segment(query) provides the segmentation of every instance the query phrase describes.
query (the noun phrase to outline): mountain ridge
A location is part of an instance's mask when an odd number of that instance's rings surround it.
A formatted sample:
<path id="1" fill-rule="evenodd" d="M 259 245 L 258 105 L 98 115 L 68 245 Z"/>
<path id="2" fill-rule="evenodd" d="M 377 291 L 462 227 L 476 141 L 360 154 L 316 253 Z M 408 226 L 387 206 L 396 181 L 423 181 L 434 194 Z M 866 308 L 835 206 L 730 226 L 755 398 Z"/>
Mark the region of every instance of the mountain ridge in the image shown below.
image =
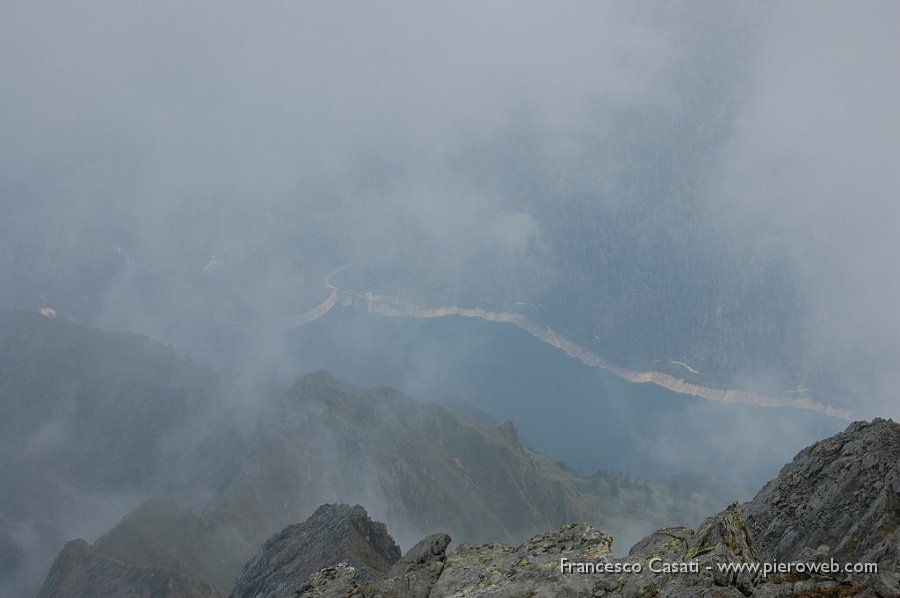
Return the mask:
<path id="1" fill-rule="evenodd" d="M 4 485 L 0 492 L 0 561 L 6 564 L 0 585 L 12 594 L 30 594 L 65 541 L 78 536 L 93 541 L 95 555 L 152 567 L 172 566 L 166 551 L 199 550 L 197 542 L 210 537 L 204 551 L 231 565 L 203 563 L 203 559 L 177 558 L 206 584 L 227 589 L 240 566 L 268 535 L 311 514 L 322 502 L 366 503 L 409 546 L 428 528 L 448 529 L 460 540 L 481 541 L 499 537 L 513 542 L 570 519 L 585 519 L 637 537 L 642 529 L 701 517 L 703 505 L 727 503 L 726 490 L 709 484 L 702 503 L 676 488 L 604 474 L 580 477 L 527 447 L 511 423 L 494 426 L 474 422 L 439 405 L 412 399 L 393 389 L 353 387 L 321 371 L 294 380 L 229 386 L 221 377 L 177 356 L 171 348 L 138 335 L 110 333 L 21 311 L 0 313 L 2 440 Z M 214 544 L 224 538 L 234 551 L 222 554 Z M 175 506 L 160 501 L 144 504 L 154 496 L 173 498 Z M 182 539 L 184 529 L 198 529 L 192 539 Z M 35 539 L 26 544 L 22 529 Z"/>
<path id="2" fill-rule="evenodd" d="M 660 529 L 633 546 L 624 560 L 611 556 L 613 537 L 586 523 L 566 525 L 554 531 L 543 533 L 516 547 L 501 543 L 465 544 L 445 555 L 446 543 L 440 543 L 427 559 L 434 573 L 416 586 L 390 572 L 375 581 L 360 578 L 353 562 L 333 562 L 304 581 L 295 577 L 293 584 L 280 577 L 279 588 L 263 586 L 247 592 L 240 577 L 231 598 L 298 596 L 311 597 L 341 596 L 357 598 L 446 598 L 464 596 L 568 596 L 572 597 L 705 596 L 727 597 L 826 596 L 897 597 L 900 593 L 900 535 L 896 532 L 900 487 L 894 487 L 900 464 L 895 454 L 900 448 L 900 424 L 877 418 L 871 422 L 854 422 L 843 432 L 805 449 L 751 500 L 743 505 L 736 503 L 704 521 L 696 530 L 684 527 Z M 845 496 L 840 492 L 800 491 L 790 498 L 788 508 L 778 509 L 785 502 L 775 491 L 803 479 L 800 485 L 843 490 L 848 482 L 872 470 L 889 473 L 887 488 L 860 486 L 852 498 L 862 515 L 840 530 L 828 523 L 846 512 Z M 809 567 L 851 558 L 878 567 L 877 571 L 861 573 Z M 844 475 L 835 478 L 820 469 L 809 475 L 834 446 L 840 448 L 846 460 L 838 466 Z M 809 519 L 817 519 L 819 534 L 832 534 L 832 544 L 817 545 L 822 539 L 806 528 L 800 538 L 789 531 Z M 276 556 L 258 552 L 252 567 L 277 571 L 281 566 Z M 764 564 L 802 564 L 806 568 L 768 575 L 759 568 Z M 869 539 L 868 550 L 847 549 L 848 542 L 858 546 L 861 535 Z M 867 445 L 872 450 L 862 453 L 858 448 Z M 785 546 L 788 537 L 796 541 Z"/>

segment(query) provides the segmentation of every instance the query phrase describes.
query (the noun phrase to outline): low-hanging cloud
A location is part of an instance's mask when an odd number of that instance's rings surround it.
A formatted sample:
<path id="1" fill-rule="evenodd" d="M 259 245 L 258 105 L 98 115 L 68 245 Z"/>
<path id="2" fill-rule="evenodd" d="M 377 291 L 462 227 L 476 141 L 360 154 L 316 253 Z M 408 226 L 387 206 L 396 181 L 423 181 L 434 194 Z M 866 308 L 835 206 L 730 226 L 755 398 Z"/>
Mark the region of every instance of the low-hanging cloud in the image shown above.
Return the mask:
<path id="1" fill-rule="evenodd" d="M 384 280 L 396 293 L 424 287 L 448 302 L 539 302 L 551 295 L 572 294 L 590 299 L 599 288 L 647 284 L 646 273 L 616 272 L 617 250 L 591 238 L 594 229 L 637 230 L 623 254 L 653 249 L 656 260 L 704 242 L 700 271 L 735 253 L 766 256 L 801 289 L 792 300 L 808 313 L 800 331 L 811 380 L 841 357 L 866 347 L 862 379 L 879 380 L 860 394 L 886 394 L 897 353 L 897 277 L 891 273 L 896 215 L 897 97 L 897 42 L 890 29 L 897 7 L 877 2 L 851 12 L 839 4 L 721 7 L 714 3 L 649 8 L 616 3 L 421 6 L 271 5 L 96 2 L 83 6 L 10 4 L 2 26 L 0 70 L 7 89 L 0 115 L 0 191 L 5 208 L 4 265 L 13 275 L 4 290 L 4 305 L 54 307 L 67 316 L 149 333 L 199 355 L 215 344 L 198 342 L 205 332 L 184 324 L 216 317 L 245 321 L 290 316 L 322 301 L 324 276 L 344 263 L 374 291 Z M 575 260 L 607 264 L 615 277 L 593 278 L 562 270 Z M 668 351 L 653 357 L 686 362 L 707 370 L 706 354 Z M 783 385 L 785 380 L 753 363 L 740 375 Z M 601 329 L 620 314 L 607 312 L 578 326 Z M 672 267 L 689 267 L 697 261 L 690 249 Z M 715 275 L 700 285 L 716 292 Z M 665 298 L 644 309 L 660 312 Z M 724 239 L 738 246 L 717 252 Z"/>
<path id="2" fill-rule="evenodd" d="M 810 370 L 826 362 L 854 381 L 848 384 L 863 401 L 875 401 L 861 411 L 870 414 L 879 410 L 897 414 L 895 391 L 900 360 L 900 320 L 895 312 L 900 299 L 900 278 L 896 273 L 896 255 L 900 254 L 897 225 L 900 220 L 900 171 L 895 167 L 900 150 L 900 81 L 890 74 L 900 69 L 900 45 L 895 34 L 899 8 L 893 3 L 869 3 L 850 12 L 838 5 L 810 5 L 801 3 L 775 6 L 765 31 L 766 43 L 754 67 L 752 91 L 735 123 L 735 132 L 723 152 L 723 165 L 712 188 L 712 205 L 726 214 L 725 224 L 761 247 L 776 248 L 807 292 L 810 335 Z"/>

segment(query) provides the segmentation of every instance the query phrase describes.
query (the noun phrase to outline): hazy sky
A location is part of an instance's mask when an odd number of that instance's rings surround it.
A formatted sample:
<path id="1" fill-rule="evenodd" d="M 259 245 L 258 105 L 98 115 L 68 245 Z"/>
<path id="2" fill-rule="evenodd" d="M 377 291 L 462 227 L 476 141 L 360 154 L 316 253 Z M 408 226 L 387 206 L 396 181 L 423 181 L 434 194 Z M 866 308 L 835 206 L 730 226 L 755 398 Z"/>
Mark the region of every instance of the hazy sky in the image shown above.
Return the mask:
<path id="1" fill-rule="evenodd" d="M 779 242 L 799 266 L 797 271 L 811 290 L 815 325 L 827 342 L 860 352 L 859 369 L 886 372 L 885 388 L 875 388 L 881 408 L 896 416 L 900 407 L 895 390 L 900 382 L 900 321 L 896 308 L 900 303 L 900 234 L 900 78 L 894 76 L 900 66 L 900 7 L 895 3 L 866 2 L 856 6 L 778 3 L 766 31 L 766 43 L 755 60 L 752 96 L 739 116 L 714 193 L 731 225 L 748 232 L 761 243 Z"/>
<path id="2" fill-rule="evenodd" d="M 177 337 L 179 318 L 210 309 L 210 287 L 195 284 L 205 265 L 216 259 L 234 304 L 265 316 L 310 306 L 323 272 L 352 258 L 379 267 L 423 255 L 449 288 L 481 268 L 521 271 L 535 289 L 552 286 L 554 242 L 534 205 L 560 206 L 590 194 L 614 207 L 622 198 L 612 179 L 630 164 L 612 151 L 596 152 L 597 143 L 621 143 L 621 119 L 637 119 L 634 131 L 651 137 L 696 118 L 696 139 L 708 144 L 695 200 L 706 223 L 767 251 L 784 252 L 810 296 L 824 360 L 834 344 L 861 348 L 860 366 L 877 368 L 881 377 L 897 371 L 900 293 L 896 271 L 900 141 L 900 40 L 896 2 L 718 4 L 541 3 L 364 4 L 117 2 L 3 2 L 0 23 L 0 181 L 2 265 L 10 274 L 2 295 L 5 304 L 30 307 L 45 303 L 110 326 L 137 329 L 165 339 Z M 503 161 L 525 155 L 554 194 L 523 199 L 515 168 L 504 174 Z M 148 289 L 171 297 L 172 323 L 146 309 Z M 484 164 L 494 164 L 491 177 L 478 176 Z"/>

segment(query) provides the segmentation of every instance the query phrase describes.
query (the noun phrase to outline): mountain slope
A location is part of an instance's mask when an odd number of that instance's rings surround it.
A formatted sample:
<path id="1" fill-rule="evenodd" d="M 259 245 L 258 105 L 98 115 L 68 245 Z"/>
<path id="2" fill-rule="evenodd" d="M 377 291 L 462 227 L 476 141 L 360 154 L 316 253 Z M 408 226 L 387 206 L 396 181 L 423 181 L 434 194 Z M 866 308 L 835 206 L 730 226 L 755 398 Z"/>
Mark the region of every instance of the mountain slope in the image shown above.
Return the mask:
<path id="1" fill-rule="evenodd" d="M 96 539 L 95 553 L 133 566 L 173 569 L 220 590 L 227 590 L 253 549 L 274 532 L 307 516 L 323 503 L 347 502 L 370 505 L 373 515 L 390 524 L 401 544 L 409 546 L 430 529 L 446 529 L 460 541 L 517 540 L 570 520 L 585 520 L 635 538 L 656 526 L 697 521 L 711 502 L 727 503 L 718 491 L 699 500 L 695 492 L 604 474 L 581 478 L 526 447 L 511 422 L 498 427 L 476 423 L 434 403 L 417 401 L 388 388 L 365 389 L 341 383 L 323 371 L 289 382 L 252 384 L 209 372 L 175 355 L 172 349 L 136 335 L 106 332 L 25 312 L 0 312 L 0 521 L 0 587 L 6 594 L 26 595 L 35 591 L 58 549 L 70 538 Z M 183 506 L 157 501 L 139 506 L 154 496 L 168 496 Z"/>
<path id="2" fill-rule="evenodd" d="M 696 530 L 684 527 L 663 528 L 634 545 L 623 560 L 612 556 L 613 537 L 586 523 L 565 525 L 557 530 L 535 536 L 517 547 L 498 542 L 480 545 L 463 544 L 445 557 L 440 543 L 427 589 L 405 585 L 390 572 L 374 580 L 361 578 L 357 570 L 361 564 L 350 556 L 343 564 L 334 559 L 306 580 L 299 575 L 285 575 L 303 554 L 267 552 L 265 546 L 251 563 L 268 568 L 254 573 L 279 577 L 279 587 L 271 587 L 265 596 L 352 596 L 356 598 L 386 598 L 482 596 L 553 596 L 590 597 L 687 596 L 754 597 L 798 596 L 813 597 L 838 596 L 893 597 L 900 595 L 900 539 L 896 532 L 898 489 L 893 485 L 900 447 L 900 425 L 890 421 L 856 422 L 844 432 L 805 449 L 747 505 L 733 504 L 717 515 L 707 518 Z M 878 563 L 878 571 L 863 574 L 828 569 L 810 570 L 817 563 L 831 566 L 833 558 L 839 563 Z M 804 564 L 804 571 L 766 574 L 749 566 L 775 562 Z M 233 598 L 257 596 L 239 581 Z M 832 539 L 831 547 L 809 549 L 825 539 Z M 874 483 L 888 473 L 882 484 Z"/>
<path id="3" fill-rule="evenodd" d="M 128 598 L 213 598 L 217 595 L 211 587 L 170 569 L 149 567 L 140 567 L 120 562 L 100 554 L 82 540 L 68 542 L 55 560 L 37 598 L 75 598 L 84 596 Z"/>
<path id="4" fill-rule="evenodd" d="M 174 429 L 202 413 L 212 387 L 211 375 L 175 356 L 173 349 L 134 334 L 108 332 L 31 313 L 0 311 L 0 524 L 0 593 L 22 596 L 46 573 L 47 567 L 63 542 L 77 535 L 98 536 L 146 497 L 164 491 L 170 471 L 167 438 Z"/>

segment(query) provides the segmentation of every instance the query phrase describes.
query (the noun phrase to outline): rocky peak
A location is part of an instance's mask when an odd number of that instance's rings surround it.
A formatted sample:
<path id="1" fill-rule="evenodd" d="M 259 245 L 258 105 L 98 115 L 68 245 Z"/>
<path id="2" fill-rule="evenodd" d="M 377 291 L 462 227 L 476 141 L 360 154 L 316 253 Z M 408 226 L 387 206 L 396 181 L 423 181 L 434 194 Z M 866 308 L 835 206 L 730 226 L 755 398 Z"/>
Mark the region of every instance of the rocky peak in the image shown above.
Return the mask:
<path id="1" fill-rule="evenodd" d="M 365 515 L 364 522 L 367 527 L 385 530 L 385 534 L 375 533 L 361 534 L 353 540 L 351 550 L 339 551 L 313 542 L 293 541 L 268 541 L 252 562 L 255 569 L 248 567 L 239 579 L 232 597 L 259 597 L 274 598 L 294 596 L 326 598 L 428 598 L 434 585 L 444 568 L 446 550 L 451 540 L 447 534 L 432 534 L 418 543 L 386 571 L 372 568 L 368 560 L 373 552 L 391 558 L 399 557 L 399 550 L 391 543 L 389 554 L 384 554 L 386 531 L 383 524 L 371 522 L 362 507 L 353 507 L 348 518 Z M 291 526 L 272 540 L 280 539 L 284 536 L 296 538 L 311 529 L 324 531 L 336 527 L 340 528 L 348 517 L 347 505 L 325 505 L 300 526 Z M 326 562 L 323 568 L 307 573 L 313 562 Z"/>
<path id="2" fill-rule="evenodd" d="M 890 420 L 876 419 L 871 422 L 854 422 L 843 432 L 805 448 L 745 506 L 752 531 L 768 559 L 797 560 L 806 553 L 824 547 L 832 554 L 845 560 L 864 560 L 867 555 L 881 560 L 887 566 L 897 569 L 897 554 L 886 549 L 885 541 L 894 536 L 894 547 L 900 521 L 900 425 Z"/>
<path id="3" fill-rule="evenodd" d="M 266 541 L 254 558 L 247 563 L 238 578 L 232 594 L 232 598 L 254 598 L 258 596 L 292 596 L 303 581 L 318 570 L 341 563 L 353 563 L 358 580 L 364 582 L 383 576 L 400 558 L 401 552 L 383 523 L 372 521 L 363 507 L 340 504 L 326 504 L 318 508 L 305 522 L 289 526 Z"/>

